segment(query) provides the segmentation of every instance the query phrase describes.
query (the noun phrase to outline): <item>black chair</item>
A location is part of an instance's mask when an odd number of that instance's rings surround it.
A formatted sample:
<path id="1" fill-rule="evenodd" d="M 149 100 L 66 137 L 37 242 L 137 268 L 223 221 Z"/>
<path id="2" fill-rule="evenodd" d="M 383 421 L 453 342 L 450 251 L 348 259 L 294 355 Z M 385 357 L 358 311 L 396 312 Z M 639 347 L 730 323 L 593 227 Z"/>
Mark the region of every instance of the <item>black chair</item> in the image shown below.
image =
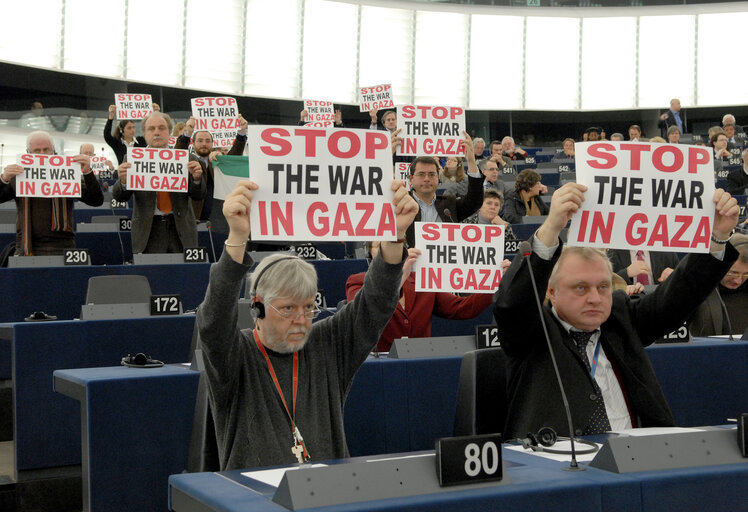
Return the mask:
<path id="1" fill-rule="evenodd" d="M 508 405 L 506 371 L 506 356 L 501 348 L 491 348 L 472 351 L 464 354 L 461 366 L 454 430 L 454 436 L 461 436 L 503 432 L 507 416 Z"/>
<path id="2" fill-rule="evenodd" d="M 106 275 L 104 276 L 96 276 L 89 278 L 85 304 L 114 304 L 137 303 L 149 303 L 151 296 L 151 289 L 147 277 L 140 275 Z"/>

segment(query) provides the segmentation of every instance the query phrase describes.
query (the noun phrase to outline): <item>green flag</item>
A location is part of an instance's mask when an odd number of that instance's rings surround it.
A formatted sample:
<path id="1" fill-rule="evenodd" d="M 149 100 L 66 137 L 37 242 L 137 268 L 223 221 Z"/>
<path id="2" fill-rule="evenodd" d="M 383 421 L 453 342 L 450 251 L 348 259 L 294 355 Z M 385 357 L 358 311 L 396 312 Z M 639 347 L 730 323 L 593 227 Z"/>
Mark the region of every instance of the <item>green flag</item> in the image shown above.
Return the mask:
<path id="1" fill-rule="evenodd" d="M 248 157 L 242 156 L 219 155 L 213 165 L 214 171 L 214 199 L 225 200 L 226 196 L 232 191 L 240 180 L 249 178 L 249 170 Z"/>

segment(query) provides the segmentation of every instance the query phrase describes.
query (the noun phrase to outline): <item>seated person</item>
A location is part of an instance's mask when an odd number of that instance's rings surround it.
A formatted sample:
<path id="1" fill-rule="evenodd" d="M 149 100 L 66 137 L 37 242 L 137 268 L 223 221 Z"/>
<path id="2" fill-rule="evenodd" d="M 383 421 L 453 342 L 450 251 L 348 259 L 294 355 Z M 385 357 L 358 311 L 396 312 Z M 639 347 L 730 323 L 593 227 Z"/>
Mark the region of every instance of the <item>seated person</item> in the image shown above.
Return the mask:
<path id="1" fill-rule="evenodd" d="M 738 253 L 728 240 L 737 222 L 739 209 L 736 200 L 721 189 L 716 190 L 713 199 L 716 207 L 710 254 L 690 254 L 683 259 L 670 277 L 653 292 L 633 300 L 621 291 L 612 292 L 611 266 L 603 251 L 585 247 L 563 247 L 559 235 L 583 201 L 587 186 L 569 182 L 555 192 L 547 219 L 531 238 L 532 253 L 527 257 L 516 258 L 501 281 L 494 308 L 501 345 L 507 357 L 509 407 L 504 438 L 522 437 L 543 427 L 551 427 L 564 436 L 568 434 L 568 424 L 535 297 L 547 291 L 551 299 L 542 312 L 569 403 L 576 435 L 589 435 L 614 430 L 642 427 L 674 426 L 674 420 L 644 347 L 677 328 L 708 295 L 737 258 Z M 596 352 L 598 358 L 593 370 L 589 361 Z M 535 281 L 535 291 L 530 278 L 530 261 Z"/>
<path id="2" fill-rule="evenodd" d="M 479 137 L 473 139 L 475 160 L 479 160 L 488 157 L 491 153 L 487 150 L 485 140 Z M 465 161 L 465 165 L 467 164 Z"/>
<path id="3" fill-rule="evenodd" d="M 484 190 L 493 190 L 504 196 L 507 190 L 507 184 L 503 181 L 499 179 L 500 170 L 496 162 L 490 159 L 484 159 L 478 162 L 478 166 L 484 177 L 483 186 Z"/>
<path id="4" fill-rule="evenodd" d="M 558 152 L 553 156 L 552 161 L 564 160 L 573 159 L 575 155 L 575 143 L 574 139 L 570 138 L 566 138 L 563 142 L 563 150 L 560 152 Z"/>
<path id="5" fill-rule="evenodd" d="M 639 141 L 642 136 L 642 131 L 640 126 L 635 124 L 629 127 L 629 140 L 632 141 Z"/>
<path id="6" fill-rule="evenodd" d="M 612 134 L 610 138 L 610 141 L 624 141 L 624 135 L 618 132 L 616 132 Z"/>
<path id="7" fill-rule="evenodd" d="M 678 144 L 681 136 L 681 132 L 677 125 L 673 125 L 668 128 L 667 131 L 668 142 L 672 144 Z"/>
<path id="8" fill-rule="evenodd" d="M 492 224 L 501 225 L 505 227 L 506 236 L 511 235 L 511 226 L 498 215 L 501 210 L 503 202 L 503 196 L 493 189 L 484 189 L 483 203 L 480 209 L 473 214 L 462 221 L 463 223 L 480 224 Z"/>
<path id="9" fill-rule="evenodd" d="M 24 172 L 24 168 L 18 164 L 8 164 L 0 174 L 0 203 L 15 199 L 17 212 L 15 250 L 15 256 L 63 255 L 64 250 L 75 248 L 75 239 L 73 205 L 74 199 L 65 198 L 16 197 L 16 176 Z M 80 200 L 91 206 L 99 206 L 103 204 L 103 194 L 98 180 L 90 168 L 90 157 L 81 154 L 74 157 L 74 161 L 81 164 L 82 178 L 81 195 Z M 47 131 L 34 131 L 28 134 L 26 142 L 26 153 L 37 154 L 51 155 L 55 154 L 53 139 Z"/>
<path id="10" fill-rule="evenodd" d="M 431 336 L 431 325 L 432 315 L 450 319 L 468 319 L 476 317 L 488 308 L 492 301 L 492 294 L 474 294 L 463 297 L 444 292 L 415 292 L 415 273 L 411 272 L 412 267 L 421 252 L 412 247 L 408 252 L 408 258 L 403 266 L 403 273 L 400 283 L 400 299 L 390 320 L 379 338 L 376 349 L 380 352 L 388 352 L 395 339 L 406 337 L 413 338 L 427 338 Z M 350 275 L 346 283 L 346 298 L 350 303 L 363 287 L 367 272 Z M 367 242 L 367 248 L 373 260 L 379 252 L 380 242 Z M 508 268 L 510 261 L 504 260 L 504 268 Z"/>
<path id="11" fill-rule="evenodd" d="M 251 231 L 249 219 L 253 191 L 259 187 L 249 180 L 242 180 L 226 198 L 222 209 L 230 229 L 221 258 L 212 266 L 205 298 L 197 311 L 196 321 L 204 353 L 210 405 L 214 421 L 221 470 L 277 465 L 349 457 L 342 415 L 346 395 L 355 374 L 377 342 L 396 306 L 404 256 L 403 242 L 383 242 L 378 256 L 371 264 L 362 289 L 356 298 L 331 317 L 312 323 L 319 312 L 314 303 L 318 283 L 314 267 L 296 256 L 285 254 L 270 255 L 261 261 L 252 275 L 251 292 L 256 318 L 254 330 L 237 328 L 238 301 L 245 278 L 253 263 L 245 248 Z M 398 179 L 393 184 L 397 236 L 401 241 L 418 208 Z"/>
<path id="12" fill-rule="evenodd" d="M 502 155 L 505 160 L 524 160 L 527 155 L 527 152 L 521 148 L 515 145 L 515 142 L 513 138 L 509 136 L 505 136 L 502 140 L 501 144 L 502 146 Z"/>
<path id="13" fill-rule="evenodd" d="M 190 200 L 202 200 L 205 196 L 207 187 L 202 165 L 194 155 L 190 155 L 188 185 L 188 192 L 173 192 L 133 191 L 127 188 L 127 172 L 132 163 L 124 162 L 118 166 L 118 178 L 112 189 L 113 199 L 124 202 L 134 196 L 131 237 L 133 253 L 180 253 L 186 248 L 197 246 L 197 230 L 195 216 Z M 148 147 L 155 148 L 167 148 L 171 130 L 171 117 L 160 112 L 155 112 L 143 119 L 143 129 Z"/>
<path id="14" fill-rule="evenodd" d="M 675 252 L 667 252 L 640 250 L 630 250 L 612 249 L 607 251 L 614 272 L 625 280 L 627 284 L 640 283 L 645 286 L 661 283 L 670 275 L 679 262 L 679 258 Z"/>
<path id="15" fill-rule="evenodd" d="M 714 160 L 721 160 L 724 162 L 728 162 L 732 155 L 728 149 L 727 137 L 722 131 L 713 135 L 710 140 L 712 144 L 714 151 Z"/>
<path id="16" fill-rule="evenodd" d="M 727 183 L 726 190 L 733 195 L 744 195 L 748 186 L 748 149 L 744 149 L 742 153 L 742 165 L 739 169 L 735 169 L 729 172 L 727 176 Z"/>
<path id="17" fill-rule="evenodd" d="M 748 326 L 748 235 L 742 234 L 734 234 L 730 243 L 739 251 L 739 257 L 717 286 L 702 304 L 697 309 L 689 321 L 689 330 L 693 336 L 706 336 L 744 333 Z"/>
<path id="18" fill-rule="evenodd" d="M 519 174 L 515 184 L 515 190 L 505 194 L 505 202 L 503 214 L 503 218 L 511 224 L 515 224 L 522 223 L 522 217 L 527 216 L 533 216 L 548 215 L 549 208 L 539 195 L 544 191 L 544 187 L 541 182 L 541 175 L 532 169 L 525 169 Z"/>
<path id="19" fill-rule="evenodd" d="M 466 196 L 468 189 L 468 177 L 465 171 L 467 163 L 463 167 L 463 158 L 450 156 L 446 158 L 445 167 L 440 170 L 440 184 L 445 185 L 444 193 L 453 194 L 458 197 Z"/>

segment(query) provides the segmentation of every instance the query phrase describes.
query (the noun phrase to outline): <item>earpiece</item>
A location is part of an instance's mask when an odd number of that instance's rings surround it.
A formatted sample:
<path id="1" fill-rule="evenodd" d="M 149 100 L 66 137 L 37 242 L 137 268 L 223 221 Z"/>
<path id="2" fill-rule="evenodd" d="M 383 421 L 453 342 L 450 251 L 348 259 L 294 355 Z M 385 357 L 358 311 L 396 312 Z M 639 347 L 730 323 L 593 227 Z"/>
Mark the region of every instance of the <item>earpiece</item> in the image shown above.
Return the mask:
<path id="1" fill-rule="evenodd" d="M 569 450 L 555 449 L 551 448 L 559 439 L 555 431 L 549 427 L 543 427 L 536 434 L 528 433 L 526 438 L 513 440 L 520 442 L 525 449 L 530 449 L 536 452 L 545 452 L 555 454 L 560 454 L 567 455 L 571 453 Z M 588 446 L 588 448 L 575 450 L 575 454 L 585 454 L 597 452 L 598 448 L 596 444 L 589 441 L 575 438 L 575 442 Z M 567 438 L 561 438 L 566 440 Z"/>
<path id="2" fill-rule="evenodd" d="M 128 355 L 122 358 L 121 365 L 129 367 L 140 368 L 150 368 L 161 367 L 165 364 L 162 361 L 153 359 L 143 353 L 138 353 L 134 356 Z"/>
<path id="3" fill-rule="evenodd" d="M 297 259 L 294 255 L 280 258 L 264 267 L 262 270 L 254 281 L 253 287 L 250 293 L 250 297 L 252 301 L 250 312 L 254 319 L 261 319 L 265 317 L 265 308 L 263 303 L 256 300 L 258 284 L 263 274 L 274 265 L 284 260 Z"/>

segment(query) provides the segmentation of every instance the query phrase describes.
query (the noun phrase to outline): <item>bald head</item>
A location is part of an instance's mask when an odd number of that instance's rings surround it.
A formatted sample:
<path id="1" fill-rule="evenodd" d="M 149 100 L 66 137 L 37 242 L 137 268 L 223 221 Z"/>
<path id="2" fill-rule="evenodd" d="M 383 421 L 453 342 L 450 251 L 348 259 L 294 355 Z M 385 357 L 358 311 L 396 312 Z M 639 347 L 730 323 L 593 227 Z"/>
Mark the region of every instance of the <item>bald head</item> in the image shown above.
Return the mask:
<path id="1" fill-rule="evenodd" d="M 80 145 L 79 154 L 84 155 L 91 156 L 95 156 L 95 149 L 93 145 L 89 143 L 85 143 Z"/>

